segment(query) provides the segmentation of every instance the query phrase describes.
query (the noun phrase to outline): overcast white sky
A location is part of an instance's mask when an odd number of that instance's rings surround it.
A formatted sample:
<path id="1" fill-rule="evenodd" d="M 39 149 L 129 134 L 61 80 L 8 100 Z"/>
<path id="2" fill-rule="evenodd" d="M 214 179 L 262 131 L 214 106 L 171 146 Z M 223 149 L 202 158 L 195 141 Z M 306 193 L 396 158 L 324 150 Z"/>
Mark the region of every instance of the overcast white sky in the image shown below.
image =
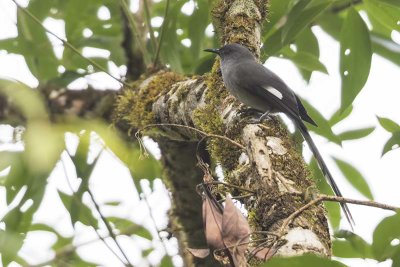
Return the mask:
<path id="1" fill-rule="evenodd" d="M 336 133 L 361 127 L 376 126 L 376 130 L 369 136 L 360 140 L 344 142 L 342 148 L 318 136 L 314 138 L 344 195 L 351 198 L 364 199 L 361 195 L 349 185 L 328 155 L 332 155 L 351 163 L 360 170 L 368 182 L 376 201 L 400 206 L 399 190 L 400 186 L 400 149 L 388 153 L 382 158 L 380 157 L 383 146 L 390 135 L 378 125 L 376 116 L 388 117 L 400 123 L 399 101 L 400 97 L 400 81 L 399 68 L 382 58 L 374 55 L 370 77 L 365 87 L 354 103 L 354 110 L 350 118 L 339 124 L 333 129 Z M 300 95 L 306 99 L 328 118 L 340 105 L 340 83 L 338 65 L 339 45 L 317 28 L 313 29 L 320 41 L 321 60 L 328 68 L 329 75 L 314 73 L 309 86 L 304 82 L 293 65 L 286 60 L 271 58 L 265 64 L 280 76 Z M 105 153 L 92 179 L 90 184 L 100 203 L 112 200 L 119 200 L 123 203 L 116 209 L 105 209 L 107 213 L 115 212 L 119 215 L 147 225 L 153 225 L 149 218 L 143 219 L 148 212 L 147 208 L 143 208 L 143 202 L 139 202 L 135 196 L 135 191 L 127 170 L 109 154 Z M 68 191 L 62 168 L 58 166 L 49 179 L 50 185 L 45 198 L 47 206 L 42 208 L 35 218 L 35 220 L 52 224 L 65 235 L 72 235 L 73 228 L 68 224 L 68 216 L 56 196 L 56 187 Z M 37 81 L 30 73 L 22 56 L 8 54 L 0 49 L 0 77 L 11 77 L 33 86 L 37 85 Z M 373 229 L 382 218 L 393 213 L 372 208 L 350 205 L 356 223 L 355 232 L 363 237 L 368 241 L 372 240 Z M 30 237 L 32 242 L 25 246 L 22 254 L 33 263 L 38 263 L 52 256 L 47 250 L 54 237 L 40 233 L 39 236 Z M 15 7 L 10 0 L 0 0 L 0 40 L 17 35 L 16 26 Z M 80 251 L 96 262 L 102 262 L 104 266 L 121 266 L 120 262 L 99 243 Z M 153 213 L 162 215 L 169 207 L 168 198 L 161 183 L 157 182 L 155 186 L 157 193 L 149 197 L 149 202 L 156 204 Z M 343 260 L 352 266 L 390 266 L 389 262 L 378 264 L 374 261 L 354 260 Z M 77 243 L 96 237 L 93 232 L 80 225 L 76 231 L 80 233 Z M 140 262 L 139 256 L 133 254 L 135 243 L 121 238 L 122 243 L 126 244 L 133 262 Z M 102 74 L 91 78 L 100 81 L 105 86 L 117 87 L 114 81 Z M 0 217 L 6 210 L 4 203 L 4 190 L 0 187 Z M 0 128 L 0 139 L 7 139 L 6 128 Z M 49 23 L 47 27 L 55 27 L 51 30 L 59 31 L 61 25 Z M 115 68 L 114 72 L 118 74 L 125 68 Z M 165 221 L 158 218 L 161 228 L 165 225 Z M 177 250 L 171 249 L 170 255 L 175 255 Z M 159 256 L 155 254 L 152 259 L 156 261 Z M 162 251 L 160 243 L 154 244 Z M 344 221 L 343 228 L 349 228 Z M 399 41 L 398 34 L 393 36 Z M 71 137 L 71 146 L 75 143 Z M 144 247 L 150 245 L 142 242 Z M 69 177 L 73 180 L 73 172 Z M 306 157 L 310 156 L 306 150 Z M 0 150 L 5 148 L 0 146 Z"/>

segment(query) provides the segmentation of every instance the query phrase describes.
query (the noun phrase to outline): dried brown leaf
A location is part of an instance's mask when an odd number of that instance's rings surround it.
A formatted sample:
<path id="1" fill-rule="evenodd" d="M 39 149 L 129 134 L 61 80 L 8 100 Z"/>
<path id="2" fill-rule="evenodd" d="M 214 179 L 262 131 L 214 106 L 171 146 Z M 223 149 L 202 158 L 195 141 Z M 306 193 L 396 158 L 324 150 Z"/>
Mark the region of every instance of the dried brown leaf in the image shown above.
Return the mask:
<path id="1" fill-rule="evenodd" d="M 238 208 L 234 204 L 230 196 L 226 196 L 225 206 L 222 218 L 222 235 L 223 241 L 228 248 L 231 252 L 233 256 L 235 262 L 235 266 L 242 266 L 242 263 L 246 263 L 245 253 L 247 249 L 249 240 L 250 232 L 250 227 L 246 219 Z"/>
<path id="2" fill-rule="evenodd" d="M 225 247 L 222 237 L 222 214 L 220 210 L 213 201 L 213 200 L 209 198 L 206 194 L 203 200 L 203 222 L 206 239 L 208 245 L 216 249 L 221 249 Z"/>
<path id="3" fill-rule="evenodd" d="M 201 249 L 187 248 L 187 251 L 191 253 L 194 257 L 200 258 L 204 258 L 207 257 L 210 253 L 210 249 L 206 248 L 208 249 Z"/>

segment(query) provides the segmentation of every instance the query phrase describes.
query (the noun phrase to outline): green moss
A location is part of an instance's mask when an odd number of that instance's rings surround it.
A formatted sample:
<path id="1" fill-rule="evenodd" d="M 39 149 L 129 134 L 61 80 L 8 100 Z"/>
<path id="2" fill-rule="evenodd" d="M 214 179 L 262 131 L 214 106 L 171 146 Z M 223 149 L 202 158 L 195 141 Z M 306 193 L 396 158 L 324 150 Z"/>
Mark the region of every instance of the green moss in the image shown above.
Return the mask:
<path id="1" fill-rule="evenodd" d="M 239 141 L 240 129 L 235 128 L 227 130 L 223 121 L 220 115 L 221 108 L 228 103 L 222 103 L 230 95 L 223 84 L 223 81 L 220 72 L 220 63 L 218 59 L 214 65 L 211 73 L 204 77 L 207 87 L 205 98 L 206 105 L 198 108 L 193 113 L 192 118 L 195 126 L 205 132 L 219 135 L 223 135 L 233 140 Z M 236 166 L 238 158 L 241 152 L 238 148 L 231 143 L 217 138 L 211 138 L 208 143 L 208 150 L 213 158 L 218 162 L 222 164 L 226 170 L 231 170 Z"/>
<path id="2" fill-rule="evenodd" d="M 171 86 L 177 82 L 185 79 L 183 75 L 168 71 L 160 71 L 149 79 L 151 79 L 147 84 L 143 77 L 131 85 L 131 88 L 125 88 L 118 97 L 116 104 L 114 115 L 114 122 L 129 125 L 129 128 L 140 128 L 151 123 L 155 123 L 154 116 L 152 112 L 152 105 L 159 96 L 169 91 Z"/>

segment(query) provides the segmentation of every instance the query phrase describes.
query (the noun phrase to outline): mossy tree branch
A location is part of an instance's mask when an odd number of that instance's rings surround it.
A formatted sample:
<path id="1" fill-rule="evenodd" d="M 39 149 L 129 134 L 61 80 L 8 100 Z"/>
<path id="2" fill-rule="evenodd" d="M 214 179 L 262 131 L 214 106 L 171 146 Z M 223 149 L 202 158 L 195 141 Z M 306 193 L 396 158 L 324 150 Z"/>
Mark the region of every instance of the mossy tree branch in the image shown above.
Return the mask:
<path id="1" fill-rule="evenodd" d="M 248 124 L 237 116 L 242 107 L 224 88 L 219 69 L 219 61 L 217 60 L 211 73 L 200 77 L 187 78 L 167 71 L 161 71 L 146 79 L 138 81 L 134 90 L 126 90 L 120 95 L 116 109 L 117 121 L 135 129 L 151 124 L 160 123 L 174 123 L 194 127 L 209 134 L 224 135 L 245 147 L 245 154 L 231 143 L 216 139 L 210 139 L 207 143 L 207 150 L 212 162 L 222 165 L 226 182 L 255 192 L 254 196 L 241 199 L 248 211 L 250 223 L 253 231 L 278 231 L 287 217 L 308 202 L 302 193 L 315 186 L 308 168 L 286 129 L 279 121 L 272 120 L 261 126 Z M 245 0 L 217 1 L 213 11 L 215 25 L 222 43 L 239 42 L 247 46 L 259 57 L 261 26 L 267 12 L 268 1 Z M 322 205 L 315 205 L 298 216 L 289 226 L 282 246 L 276 253 L 285 256 L 296 255 L 311 252 L 326 256 L 331 256 L 331 245 L 325 210 Z M 191 158 L 192 164 L 186 165 L 196 178 L 190 181 L 179 175 L 183 162 L 175 160 L 173 165 L 169 161 L 164 164 L 167 182 L 171 187 L 174 202 L 171 223 L 179 222 L 177 227 L 182 231 L 178 233 L 178 237 L 184 232 L 184 239 L 180 241 L 181 246 L 198 242 L 198 236 L 180 226 L 190 218 L 194 221 L 201 222 L 201 210 L 192 208 L 199 205 L 201 198 L 191 192 L 200 181 L 199 175 L 195 175 L 195 152 L 185 155 Z M 168 159 L 176 157 L 190 146 L 199 142 L 201 136 L 187 129 L 165 126 L 146 130 L 147 134 L 162 143 L 161 147 L 163 158 Z M 216 192 L 223 195 L 228 192 L 234 196 L 240 196 L 247 193 L 227 187 L 215 187 Z M 190 255 L 185 255 L 185 261 L 188 266 L 202 266 L 190 260 Z M 167 146 L 168 142 L 174 143 L 175 147 Z M 187 193 L 189 198 L 182 199 Z M 253 238 L 262 239 L 261 235 Z"/>

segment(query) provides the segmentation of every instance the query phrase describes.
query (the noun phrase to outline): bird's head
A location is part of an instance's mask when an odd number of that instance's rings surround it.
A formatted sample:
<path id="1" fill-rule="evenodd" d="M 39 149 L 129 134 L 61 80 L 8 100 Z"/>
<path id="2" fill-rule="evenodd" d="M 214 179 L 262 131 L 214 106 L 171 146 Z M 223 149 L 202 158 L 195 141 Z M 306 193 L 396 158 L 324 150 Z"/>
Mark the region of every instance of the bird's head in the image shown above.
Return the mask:
<path id="1" fill-rule="evenodd" d="M 233 44 L 228 44 L 218 49 L 205 49 L 204 51 L 218 54 L 221 58 L 222 60 L 226 60 L 233 59 L 233 60 L 254 59 L 253 55 L 246 47 L 236 43 L 231 43 Z"/>

